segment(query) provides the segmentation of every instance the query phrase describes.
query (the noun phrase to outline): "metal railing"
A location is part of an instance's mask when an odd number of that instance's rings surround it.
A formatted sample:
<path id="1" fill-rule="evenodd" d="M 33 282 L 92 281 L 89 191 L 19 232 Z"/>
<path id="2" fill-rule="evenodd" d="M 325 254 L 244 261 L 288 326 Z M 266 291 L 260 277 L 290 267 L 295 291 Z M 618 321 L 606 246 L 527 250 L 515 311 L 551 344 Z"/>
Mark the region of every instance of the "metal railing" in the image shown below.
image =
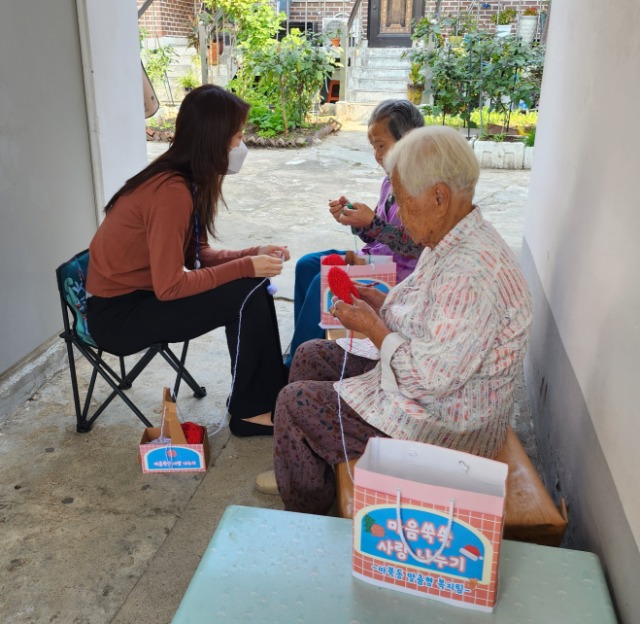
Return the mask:
<path id="1" fill-rule="evenodd" d="M 362 12 L 363 8 L 362 4 L 362 0 L 357 0 L 353 6 L 347 22 L 346 31 L 342 36 L 341 45 L 342 49 L 340 74 L 340 84 L 339 99 L 347 102 L 349 93 L 348 85 L 349 71 L 352 60 L 355 65 L 355 56 L 351 56 L 359 45 L 362 39 Z M 354 34 L 354 25 L 356 21 L 358 17 L 358 29 Z"/>

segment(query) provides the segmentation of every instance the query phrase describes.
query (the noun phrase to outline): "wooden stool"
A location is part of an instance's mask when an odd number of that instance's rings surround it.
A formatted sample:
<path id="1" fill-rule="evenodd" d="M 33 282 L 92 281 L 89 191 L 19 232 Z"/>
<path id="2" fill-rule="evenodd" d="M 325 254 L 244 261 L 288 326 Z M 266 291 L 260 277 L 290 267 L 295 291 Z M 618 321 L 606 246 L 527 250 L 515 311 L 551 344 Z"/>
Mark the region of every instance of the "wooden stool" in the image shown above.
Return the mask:
<path id="1" fill-rule="evenodd" d="M 327 91 L 327 103 L 333 103 L 339 101 L 340 81 L 338 80 L 330 80 Z"/>
<path id="2" fill-rule="evenodd" d="M 359 332 L 355 331 L 350 332 L 344 328 L 335 328 L 331 329 L 325 329 L 325 338 L 328 340 L 335 340 L 339 338 L 350 337 L 359 339 L 367 337 L 365 335 Z"/>
<path id="3" fill-rule="evenodd" d="M 496 460 L 508 464 L 509 468 L 507 480 L 504 529 L 503 537 L 507 539 L 551 546 L 559 546 L 567 526 L 567 510 L 563 499 L 558 510 L 511 427 L 509 426 L 505 442 Z M 346 463 L 335 466 L 336 471 L 337 510 L 341 518 L 353 518 L 353 484 L 349 476 Z M 356 460 L 349 460 L 352 475 Z"/>

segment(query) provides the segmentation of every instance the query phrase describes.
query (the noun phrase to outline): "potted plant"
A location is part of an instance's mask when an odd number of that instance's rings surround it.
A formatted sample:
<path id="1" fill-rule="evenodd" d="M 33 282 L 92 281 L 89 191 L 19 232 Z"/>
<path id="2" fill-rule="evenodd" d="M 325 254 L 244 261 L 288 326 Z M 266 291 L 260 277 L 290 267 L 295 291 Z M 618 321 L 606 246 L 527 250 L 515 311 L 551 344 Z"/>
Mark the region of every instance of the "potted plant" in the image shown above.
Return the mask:
<path id="1" fill-rule="evenodd" d="M 341 38 L 343 33 L 342 29 L 338 28 L 328 32 L 327 35 L 333 47 L 339 47 L 341 43 Z"/>
<path id="2" fill-rule="evenodd" d="M 478 30 L 478 24 L 476 18 L 472 15 L 468 13 L 462 13 L 457 15 L 449 15 L 444 17 L 441 22 L 441 27 L 449 33 L 447 40 L 452 47 L 456 47 L 460 45 L 464 37 L 468 34 Z"/>
<path id="3" fill-rule="evenodd" d="M 496 14 L 496 36 L 501 37 L 511 34 L 512 24 L 516 16 L 516 11 L 512 8 L 508 8 L 500 11 Z"/>
<path id="4" fill-rule="evenodd" d="M 188 71 L 190 72 L 179 78 L 179 82 L 185 93 L 189 93 L 191 91 L 195 88 L 199 86 L 198 81 L 192 69 Z"/>
<path id="5" fill-rule="evenodd" d="M 522 40 L 528 43 L 532 43 L 535 37 L 538 21 L 538 11 L 536 7 L 531 7 L 524 10 L 518 22 L 517 33 Z"/>
<path id="6" fill-rule="evenodd" d="M 410 81 L 407 85 L 407 97 L 409 101 L 416 105 L 421 104 L 425 87 L 426 77 L 423 70 L 423 65 L 418 62 L 411 62 L 409 76 L 408 75 Z"/>

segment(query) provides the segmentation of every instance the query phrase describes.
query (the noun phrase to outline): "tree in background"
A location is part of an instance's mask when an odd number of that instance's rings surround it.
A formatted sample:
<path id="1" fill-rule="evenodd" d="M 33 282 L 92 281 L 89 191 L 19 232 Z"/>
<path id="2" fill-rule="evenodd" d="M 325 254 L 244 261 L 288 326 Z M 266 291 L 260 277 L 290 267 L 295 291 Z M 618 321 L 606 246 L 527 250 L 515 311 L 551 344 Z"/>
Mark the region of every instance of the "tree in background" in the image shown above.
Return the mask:
<path id="1" fill-rule="evenodd" d="M 268 137 L 283 133 L 287 135 L 290 129 L 303 127 L 314 98 L 336 66 L 333 52 L 323 45 L 324 41 L 312 35 L 308 36 L 295 29 L 280 40 L 276 38 L 285 19 L 284 13 L 277 13 L 269 0 L 206 0 L 211 11 L 222 11 L 226 29 L 236 41 L 238 50 L 236 75 L 229 84 L 228 88 L 250 103 L 249 122 L 257 126 L 259 134 Z"/>
<path id="2" fill-rule="evenodd" d="M 249 121 L 256 124 L 263 136 L 271 136 L 281 133 L 288 134 L 289 129 L 303 127 L 306 116 L 313 103 L 314 98 L 335 68 L 334 53 L 321 45 L 316 37 L 303 34 L 297 29 L 292 29 L 290 33 L 279 41 L 272 39 L 266 41 L 259 49 L 245 46 L 242 64 L 231 87 L 242 97 L 252 103 Z"/>

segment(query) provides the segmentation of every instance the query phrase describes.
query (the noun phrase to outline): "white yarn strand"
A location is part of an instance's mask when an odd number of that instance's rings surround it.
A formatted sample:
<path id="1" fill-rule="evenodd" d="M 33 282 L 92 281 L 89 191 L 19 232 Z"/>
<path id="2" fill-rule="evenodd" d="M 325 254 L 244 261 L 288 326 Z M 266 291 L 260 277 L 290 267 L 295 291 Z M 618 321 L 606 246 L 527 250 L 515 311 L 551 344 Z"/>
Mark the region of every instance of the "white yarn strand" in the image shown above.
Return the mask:
<path id="1" fill-rule="evenodd" d="M 238 360 L 240 349 L 240 339 L 242 323 L 242 317 L 244 308 L 251 295 L 269 280 L 269 278 L 265 278 L 251 290 L 244 300 L 240 308 L 239 313 L 238 330 L 237 335 L 236 354 L 233 369 L 230 393 L 228 398 L 227 405 L 230 405 L 235 384 Z"/>
<path id="2" fill-rule="evenodd" d="M 338 382 L 337 394 L 338 396 L 338 418 L 340 429 L 342 445 L 348 474 L 353 484 L 354 478 L 352 474 L 347 450 L 345 437 L 342 417 L 341 406 L 340 391 L 345 372 L 348 355 L 348 352 L 345 350 L 340 378 Z"/>
<path id="3" fill-rule="evenodd" d="M 221 421 L 218 425 L 216 429 L 211 434 L 207 431 L 206 435 L 210 437 L 214 436 L 222 430 L 226 423 L 226 419 L 223 417 Z M 177 401 L 174 396 L 174 402 L 176 402 L 176 406 L 179 416 L 179 420 L 183 422 L 185 421 L 182 411 L 178 405 Z M 206 425 L 205 428 L 206 430 Z"/>
<path id="4" fill-rule="evenodd" d="M 443 551 L 450 537 L 453 522 L 455 499 L 450 499 L 449 517 L 447 527 L 440 546 L 438 550 L 433 553 L 430 557 L 422 557 L 416 554 L 406 540 L 402 523 L 401 512 L 401 488 L 396 488 L 396 512 L 397 532 L 405 549 L 411 554 L 413 558 L 420 562 L 427 564 L 431 564 Z"/>
<path id="5" fill-rule="evenodd" d="M 165 451 L 165 458 L 170 464 L 169 468 L 173 468 L 173 459 L 171 455 L 172 445 L 172 441 L 170 436 L 168 437 L 164 435 L 165 420 L 166 410 L 166 405 L 164 405 L 163 408 L 161 424 L 160 430 L 160 434 L 159 438 L 154 441 L 154 443 L 161 444 L 166 444 Z"/>
<path id="6" fill-rule="evenodd" d="M 243 311 L 246 304 L 249 299 L 253 294 L 257 290 L 269 280 L 269 278 L 265 278 L 251 290 L 242 302 L 239 312 L 239 318 L 235 361 L 234 359 L 231 387 L 227 403 L 227 405 L 230 404 L 233 394 L 240 348 L 240 336 L 241 332 Z M 206 433 L 207 437 L 212 437 L 216 435 L 224 428 L 227 423 L 226 413 L 222 418 L 217 427 L 212 433 Z M 176 398 L 174 396 L 173 398 L 180 416 L 180 420 L 184 420 L 182 412 L 178 406 Z M 161 428 L 161 435 L 164 428 L 164 415 L 165 411 L 163 409 L 163 416 Z M 169 449 L 170 447 L 170 438 L 169 440 Z"/>

